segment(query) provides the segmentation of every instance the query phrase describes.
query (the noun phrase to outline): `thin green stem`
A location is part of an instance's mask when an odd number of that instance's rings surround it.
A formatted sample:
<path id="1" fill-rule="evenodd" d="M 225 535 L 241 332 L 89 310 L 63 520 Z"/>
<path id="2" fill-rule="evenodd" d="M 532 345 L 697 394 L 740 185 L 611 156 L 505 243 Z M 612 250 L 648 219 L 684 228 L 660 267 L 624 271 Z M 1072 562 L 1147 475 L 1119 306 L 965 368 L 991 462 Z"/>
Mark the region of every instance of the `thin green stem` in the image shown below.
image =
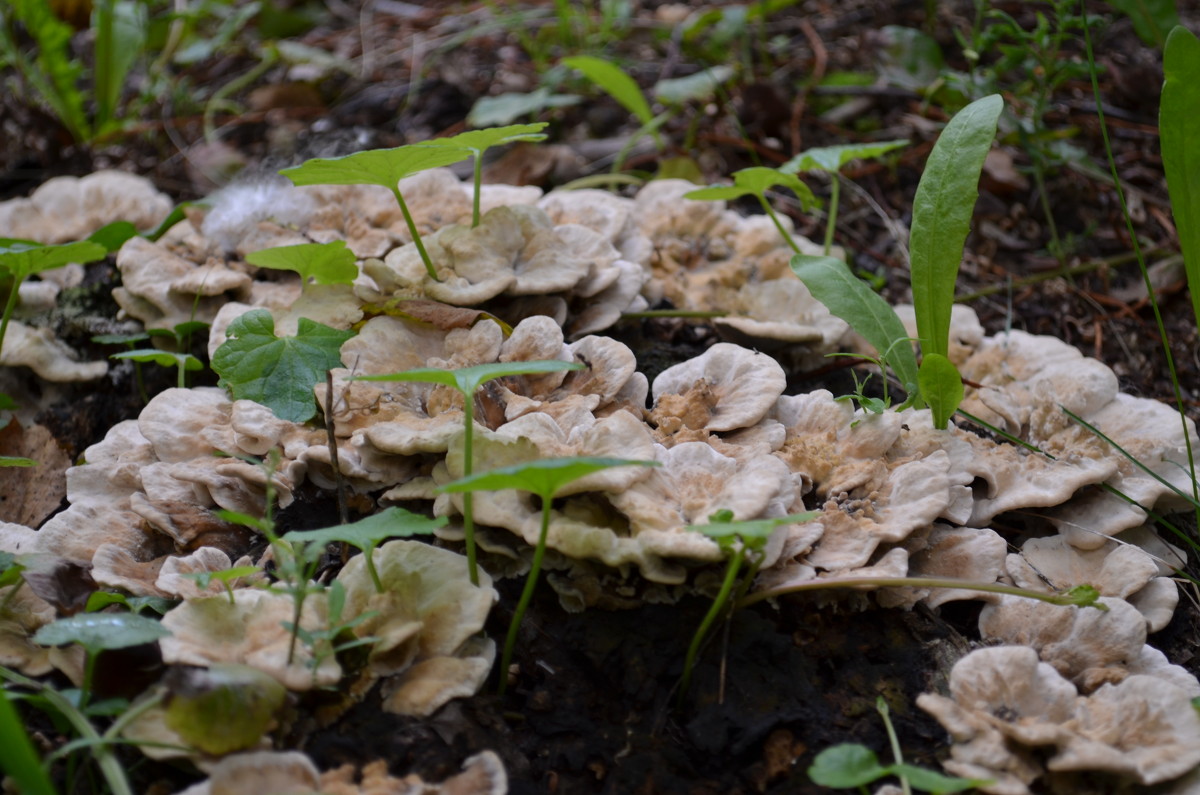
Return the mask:
<path id="1" fill-rule="evenodd" d="M 793 250 L 797 254 L 802 254 L 801 250 L 788 230 L 784 227 L 773 209 L 767 201 L 764 195 L 760 194 L 755 194 L 764 210 L 776 227 L 785 241 Z"/>
<path id="2" fill-rule="evenodd" d="M 502 697 L 506 691 L 512 654 L 515 647 L 520 624 L 524 614 L 532 598 L 538 579 L 545 551 L 550 521 L 552 494 L 541 494 L 542 516 L 538 542 L 536 546 L 530 569 L 508 630 L 502 655 L 499 676 L 498 695 Z"/>
<path id="3" fill-rule="evenodd" d="M 889 741 L 895 764 L 902 765 L 904 761 L 900 744 L 894 727 L 890 719 L 890 711 L 886 701 L 881 695 L 877 700 L 877 709 L 881 716 Z M 902 773 L 899 777 L 904 795 L 912 795 L 911 787 L 907 778 Z"/>
<path id="4" fill-rule="evenodd" d="M 90 649 L 85 649 L 85 662 L 82 682 L 80 690 L 79 705 L 81 711 L 85 709 L 90 699 L 91 693 L 97 654 Z"/>
<path id="5" fill-rule="evenodd" d="M 3 353 L 3 344 L 9 322 L 17 304 L 19 297 L 19 286 L 25 279 L 14 278 L 12 282 L 9 295 L 3 312 L 3 316 L 0 320 L 0 353 Z"/>
<path id="6" fill-rule="evenodd" d="M 1080 0 L 1086 53 L 1101 134 L 1115 192 L 1123 214 L 1131 244 L 1136 254 L 1152 311 L 1154 315 L 1166 361 L 1181 423 L 1188 462 L 1196 520 L 1200 525 L 1200 486 L 1197 482 L 1195 460 L 1188 427 L 1188 420 L 1178 376 L 1166 329 L 1149 274 L 1120 182 L 1108 134 L 1098 80 L 1085 0 Z"/>
<path id="7" fill-rule="evenodd" d="M 464 534 L 467 556 L 469 577 L 472 585 L 479 586 L 477 555 L 473 518 L 473 492 L 465 492 L 463 496 L 463 514 Z M 474 414 L 473 407 L 474 395 L 464 393 L 464 432 L 463 455 L 463 477 L 470 476 L 473 472 L 473 438 Z"/>
<path id="8" fill-rule="evenodd" d="M 474 159 L 473 174 L 473 197 L 472 220 L 472 229 L 479 226 L 481 219 L 481 197 L 482 175 L 482 159 L 481 154 L 477 152 Z"/>
<path id="9" fill-rule="evenodd" d="M 397 201 L 408 229 L 419 254 L 425 266 L 428 276 L 435 281 L 440 281 L 435 268 L 428 253 L 425 248 L 412 216 L 398 188 L 393 186 L 392 191 Z"/>
<path id="10" fill-rule="evenodd" d="M 692 670 L 701 646 L 711 626 L 726 605 L 733 590 L 745 553 L 744 545 L 739 545 L 730 559 L 721 588 L 693 636 L 685 656 L 684 666 L 678 693 L 678 705 L 682 707 L 690 685 Z"/>
<path id="11" fill-rule="evenodd" d="M 840 195 L 840 179 L 837 173 L 835 172 L 831 174 L 831 186 L 830 203 L 824 239 L 824 246 L 823 250 L 824 256 L 829 256 L 832 248 L 837 218 Z"/>
<path id="12" fill-rule="evenodd" d="M 217 141 L 216 127 L 213 121 L 218 108 L 227 104 L 226 98 L 235 94 L 256 81 L 272 67 L 279 59 L 278 49 L 273 46 L 268 46 L 264 50 L 261 60 L 254 67 L 223 85 L 214 92 L 206 104 L 202 116 L 202 122 L 205 141 L 212 144 Z"/>
<path id="13" fill-rule="evenodd" d="M 823 580 L 815 579 L 792 585 L 755 592 L 741 600 L 737 607 L 745 607 L 761 601 L 794 593 L 841 588 L 861 588 L 874 589 L 891 587 L 959 589 L 1024 597 L 1056 605 L 1069 605 L 1078 604 L 1078 599 L 1070 594 L 1049 594 L 998 583 L 975 582 L 950 578 L 902 577 L 856 577 Z M 1101 604 L 1094 604 L 1099 609 L 1108 609 Z"/>
<path id="14" fill-rule="evenodd" d="M 361 550 L 364 557 L 364 563 L 372 580 L 376 593 L 380 594 L 384 592 L 384 587 L 373 560 L 373 555 L 375 548 L 372 543 Z"/>

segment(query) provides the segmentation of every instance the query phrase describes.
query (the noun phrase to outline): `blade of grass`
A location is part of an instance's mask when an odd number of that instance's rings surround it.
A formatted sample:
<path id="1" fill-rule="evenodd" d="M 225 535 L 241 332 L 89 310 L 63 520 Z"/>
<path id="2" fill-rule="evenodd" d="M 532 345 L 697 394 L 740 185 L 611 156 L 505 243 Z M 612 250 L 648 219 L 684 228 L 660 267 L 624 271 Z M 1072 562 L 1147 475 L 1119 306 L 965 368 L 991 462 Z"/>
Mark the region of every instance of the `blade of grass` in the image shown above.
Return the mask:
<path id="1" fill-rule="evenodd" d="M 1188 429 L 1188 421 L 1179 380 L 1165 325 L 1150 277 L 1119 178 L 1108 133 L 1098 79 L 1089 25 L 1085 24 L 1083 28 L 1086 55 L 1103 144 L 1116 195 L 1124 217 L 1127 231 L 1141 271 L 1168 368 L 1176 405 L 1180 417 L 1192 486 L 1191 502 L 1195 505 L 1195 516 L 1200 526 L 1200 487 L 1197 483 L 1194 454 Z M 1086 16 L 1086 0 L 1080 0 L 1081 13 Z"/>

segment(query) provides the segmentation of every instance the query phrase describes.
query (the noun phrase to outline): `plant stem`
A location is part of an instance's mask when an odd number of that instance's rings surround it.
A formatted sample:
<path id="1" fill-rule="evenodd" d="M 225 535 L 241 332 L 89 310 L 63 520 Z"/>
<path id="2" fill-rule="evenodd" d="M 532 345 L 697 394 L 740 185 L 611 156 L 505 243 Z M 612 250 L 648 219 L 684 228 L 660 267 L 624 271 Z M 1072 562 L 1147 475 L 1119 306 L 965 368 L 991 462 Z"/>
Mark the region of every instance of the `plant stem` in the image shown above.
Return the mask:
<path id="1" fill-rule="evenodd" d="M 552 494 L 541 494 L 542 516 L 538 542 L 536 546 L 530 569 L 508 630 L 502 655 L 499 676 L 498 695 L 502 697 L 506 692 L 510 663 L 521 621 L 531 599 L 537 583 L 546 546 L 550 521 Z"/>
<path id="2" fill-rule="evenodd" d="M 9 295 L 7 299 L 3 314 L 2 320 L 0 320 L 0 354 L 3 354 L 3 344 L 9 322 L 18 301 L 19 295 L 19 286 L 25 280 L 14 278 L 12 282 Z"/>
<path id="3" fill-rule="evenodd" d="M 397 187 L 393 187 L 392 191 L 397 201 L 418 252 L 425 266 L 428 276 L 435 281 L 441 281 L 438 277 L 436 270 L 425 248 L 408 207 Z"/>
<path id="4" fill-rule="evenodd" d="M 469 577 L 472 585 L 479 586 L 476 549 L 473 519 L 473 492 L 465 492 L 463 496 L 463 514 L 464 534 L 467 556 Z M 470 476 L 473 472 L 473 408 L 474 394 L 464 394 L 464 432 L 463 455 L 463 477 Z"/>
<path id="5" fill-rule="evenodd" d="M 784 227 L 773 209 L 763 194 L 755 194 L 763 208 L 774 224 L 787 244 L 791 247 L 796 254 L 803 254 L 789 231 Z"/>
<path id="6" fill-rule="evenodd" d="M 472 228 L 478 227 L 481 219 L 481 195 L 482 173 L 482 159 L 481 154 L 477 152 L 474 159 L 473 178 L 473 189 Z"/>
<path id="7" fill-rule="evenodd" d="M 904 763 L 901 747 L 889 714 L 890 710 L 886 701 L 883 697 L 879 695 L 876 705 L 885 727 L 888 737 L 895 764 L 900 765 Z M 899 774 L 903 795 L 913 795 L 908 779 L 904 775 Z"/>
<path id="8" fill-rule="evenodd" d="M 678 706 L 682 707 L 690 684 L 692 669 L 701 646 L 711 626 L 726 604 L 732 591 L 745 554 L 745 545 L 739 545 L 730 559 L 722 586 L 705 616 L 694 634 L 685 656 L 683 671 L 679 687 Z"/>
<path id="9" fill-rule="evenodd" d="M 840 196 L 840 180 L 837 172 L 831 173 L 831 184 L 830 205 L 824 239 L 824 245 L 823 252 L 824 256 L 830 256 L 838 213 L 839 200 Z"/>

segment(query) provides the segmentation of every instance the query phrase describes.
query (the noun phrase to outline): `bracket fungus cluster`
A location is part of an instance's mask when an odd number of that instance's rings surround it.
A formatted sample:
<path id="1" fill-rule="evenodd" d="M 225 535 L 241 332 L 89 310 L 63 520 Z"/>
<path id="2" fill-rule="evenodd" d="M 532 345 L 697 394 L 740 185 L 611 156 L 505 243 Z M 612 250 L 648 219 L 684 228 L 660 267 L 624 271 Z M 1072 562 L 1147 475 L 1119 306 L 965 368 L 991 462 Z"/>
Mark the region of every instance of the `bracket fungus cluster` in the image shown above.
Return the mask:
<path id="1" fill-rule="evenodd" d="M 812 521 L 777 526 L 764 547 L 756 589 L 765 593 L 867 578 L 963 579 L 1055 593 L 1084 584 L 1098 588 L 1105 610 L 1051 605 L 965 589 L 916 585 L 879 592 L 881 604 L 936 607 L 952 599 L 984 599 L 980 637 L 1004 646 L 976 650 L 953 666 L 948 694 L 920 698 L 953 739 L 949 771 L 992 780 L 987 793 L 1026 793 L 1038 779 L 1090 771 L 1149 786 L 1178 778 L 1200 763 L 1200 720 L 1188 702 L 1200 685 L 1146 642 L 1174 614 L 1179 553 L 1155 535 L 1148 513 L 1177 511 L 1186 462 L 1179 418 L 1154 402 L 1121 394 L 1112 371 L 1060 341 L 1015 331 L 988 337 L 970 310 L 956 309 L 950 356 L 970 383 L 963 408 L 1026 446 L 964 426 L 936 429 L 927 409 L 867 411 L 822 389 L 788 396 L 786 370 L 763 350 L 800 349 L 800 360 L 854 344 L 846 330 L 788 271 L 790 252 L 773 224 L 683 197 L 691 183 L 654 181 L 629 199 L 602 192 L 487 187 L 480 223 L 471 227 L 471 189 L 445 171 L 429 171 L 400 183 L 437 275 L 432 276 L 388 190 L 374 186 L 260 186 L 231 191 L 203 216 L 196 211 L 156 243 L 133 237 L 116 256 L 123 282 L 114 294 L 127 316 L 157 327 L 196 319 L 215 321 L 209 350 L 217 350 L 238 318 L 265 308 L 286 336 L 303 316 L 348 334 L 328 381 L 308 384 L 317 421 L 295 421 L 220 388 L 170 389 L 154 397 L 136 419 L 118 423 L 67 472 L 67 507 L 36 531 L 11 525 L 0 536 L 0 551 L 52 555 L 89 567 L 96 584 L 132 595 L 179 600 L 164 616 L 163 660 L 179 667 L 234 662 L 259 668 L 295 692 L 356 677 L 356 694 L 380 680 L 386 709 L 419 717 L 477 691 L 493 666 L 494 644 L 481 633 L 495 596 L 488 575 L 470 585 L 465 559 L 449 548 L 465 533 L 467 498 L 438 489 L 463 475 L 546 458 L 595 455 L 658 462 L 654 469 L 619 468 L 590 474 L 556 495 L 546 537 L 565 604 L 615 604 L 613 585 L 638 580 L 680 593 L 697 570 L 727 554 L 713 539 L 688 529 L 725 510 L 736 520 L 772 519 L 815 510 Z M 263 532 L 228 519 L 287 507 L 306 485 L 348 491 L 360 506 L 398 505 L 446 521 L 437 544 L 396 540 L 348 560 L 335 577 L 340 601 L 323 591 L 303 602 L 267 587 Z M 647 379 L 629 346 L 601 334 L 625 312 L 663 306 L 730 313 L 717 323 L 724 341 Z M 541 507 L 530 494 L 510 490 L 475 494 L 470 511 L 497 574 L 538 542 Z M 352 284 L 308 286 L 245 263 L 251 251 L 311 241 L 346 241 L 358 271 Z M 146 226 L 166 210 L 145 185 L 108 187 L 98 174 L 67 197 L 58 186 L 0 206 L 0 230 L 25 237 L 61 209 L 97 205 L 95 191 L 125 190 Z M 0 662 L 36 675 L 65 662 L 29 639 L 56 611 L 40 595 L 0 590 Z M 463 393 L 441 383 L 358 379 L 422 368 L 446 370 L 546 360 L 583 365 L 582 369 L 498 378 L 471 395 L 473 449 L 468 453 Z M 366 617 L 350 633 L 370 646 L 364 667 L 354 673 L 295 644 L 296 629 L 313 636 L 331 631 L 334 613 Z M 469 763 L 480 789 L 445 786 L 444 792 L 502 792 L 503 767 L 487 755 Z M 1065 408 L 1131 453 L 1145 468 L 1137 467 L 1066 414 Z M 208 792 L 224 791 L 231 757 L 212 764 Z M 291 758 L 305 787 L 319 786 L 316 768 L 304 757 Z M 201 577 L 240 567 L 258 571 L 220 583 Z M 73 238 L 107 220 L 88 216 Z M 321 775 L 321 791 L 344 791 Z"/>

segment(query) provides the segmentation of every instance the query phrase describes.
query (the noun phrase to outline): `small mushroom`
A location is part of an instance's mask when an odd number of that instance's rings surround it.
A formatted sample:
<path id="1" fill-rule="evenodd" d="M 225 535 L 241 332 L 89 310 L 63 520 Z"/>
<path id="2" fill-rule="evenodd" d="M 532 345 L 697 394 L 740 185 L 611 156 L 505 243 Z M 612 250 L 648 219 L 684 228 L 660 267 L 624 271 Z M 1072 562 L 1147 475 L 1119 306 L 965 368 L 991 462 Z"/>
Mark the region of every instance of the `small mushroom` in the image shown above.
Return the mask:
<path id="1" fill-rule="evenodd" d="M 773 358 L 729 343 L 717 343 L 702 355 L 664 370 L 653 381 L 652 388 L 655 404 L 651 417 L 663 432 L 670 434 L 682 428 L 713 431 L 728 431 L 752 426 L 764 417 L 782 393 L 786 385 L 786 378 L 782 368 Z"/>
<path id="2" fill-rule="evenodd" d="M 0 203 L 0 227 L 7 237 L 55 244 L 84 239 L 105 225 L 118 220 L 130 222 L 140 230 L 151 230 L 169 213 L 172 205 L 170 198 L 156 190 L 148 179 L 117 170 L 101 170 L 80 178 L 65 176 L 48 179 L 26 199 L 15 199 Z"/>

